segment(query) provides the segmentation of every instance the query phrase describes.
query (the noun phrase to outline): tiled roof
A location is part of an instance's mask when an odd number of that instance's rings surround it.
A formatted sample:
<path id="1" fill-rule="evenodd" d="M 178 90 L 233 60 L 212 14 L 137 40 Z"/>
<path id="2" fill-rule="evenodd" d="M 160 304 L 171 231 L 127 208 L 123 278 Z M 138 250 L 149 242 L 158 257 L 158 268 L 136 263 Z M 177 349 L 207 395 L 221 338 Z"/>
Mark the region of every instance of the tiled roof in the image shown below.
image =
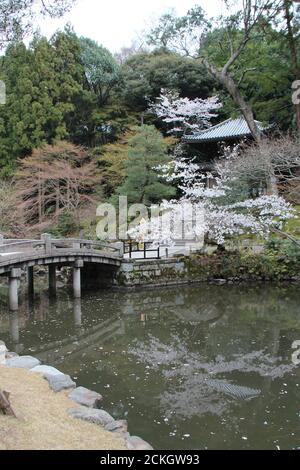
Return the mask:
<path id="1" fill-rule="evenodd" d="M 187 135 L 183 136 L 183 142 L 188 143 L 200 143 L 220 141 L 228 139 L 244 137 L 252 135 L 250 129 L 247 123 L 243 117 L 241 117 L 234 119 L 229 119 L 208 129 L 192 135 Z M 267 129 L 261 122 L 255 121 L 259 129 L 259 130 L 263 131 Z"/>

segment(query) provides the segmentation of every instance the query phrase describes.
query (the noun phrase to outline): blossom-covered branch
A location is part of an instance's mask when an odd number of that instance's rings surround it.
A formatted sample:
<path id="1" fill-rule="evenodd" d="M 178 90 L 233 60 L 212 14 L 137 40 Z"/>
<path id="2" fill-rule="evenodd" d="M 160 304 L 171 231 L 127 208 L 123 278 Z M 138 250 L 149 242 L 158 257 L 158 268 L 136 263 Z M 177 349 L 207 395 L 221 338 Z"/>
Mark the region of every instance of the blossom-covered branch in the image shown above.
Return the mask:
<path id="1" fill-rule="evenodd" d="M 181 98 L 177 92 L 169 90 L 162 89 L 160 96 L 155 103 L 150 104 L 149 110 L 164 122 L 171 127 L 168 132 L 174 134 L 186 132 L 196 132 L 204 129 L 210 126 L 210 120 L 218 116 L 213 112 L 223 107 L 217 96 L 210 97 L 206 99 L 197 98 L 191 101 L 189 98 Z"/>
<path id="2" fill-rule="evenodd" d="M 255 198 L 250 198 L 232 203 L 228 202 L 228 196 L 232 190 L 231 184 L 235 177 L 230 178 L 229 166 L 230 158 L 236 158 L 236 148 L 231 156 L 227 155 L 225 162 L 219 169 L 219 173 L 214 188 L 207 188 L 205 181 L 207 176 L 201 173 L 197 164 L 183 158 L 175 160 L 170 164 L 159 167 L 158 170 L 163 178 L 170 182 L 177 182 L 182 194 L 179 200 L 163 202 L 160 208 L 160 216 L 154 217 L 141 227 L 137 227 L 130 235 L 137 238 L 142 230 L 144 239 L 171 245 L 178 239 L 178 229 L 175 234 L 170 228 L 180 225 L 180 218 L 188 236 L 187 240 L 197 240 L 204 237 L 221 245 L 225 243 L 227 238 L 247 234 L 254 234 L 266 239 L 273 229 L 281 229 L 284 222 L 295 215 L 292 206 L 281 197 L 274 195 L 265 195 Z"/>

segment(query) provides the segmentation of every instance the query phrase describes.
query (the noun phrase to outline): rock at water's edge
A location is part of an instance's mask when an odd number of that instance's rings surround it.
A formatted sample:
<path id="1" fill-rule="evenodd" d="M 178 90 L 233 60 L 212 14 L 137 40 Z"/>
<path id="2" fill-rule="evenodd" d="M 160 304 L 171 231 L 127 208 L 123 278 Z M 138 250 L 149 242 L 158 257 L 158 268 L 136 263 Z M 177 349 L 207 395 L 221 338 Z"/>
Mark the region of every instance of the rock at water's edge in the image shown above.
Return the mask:
<path id="1" fill-rule="evenodd" d="M 153 447 L 145 441 L 142 439 L 136 436 L 132 436 L 126 439 L 126 447 L 130 450 L 153 450 Z"/>
<path id="2" fill-rule="evenodd" d="M 70 399 L 81 405 L 91 408 L 100 408 L 103 397 L 99 394 L 83 387 L 79 387 L 74 390 L 73 390 L 69 396 Z"/>
<path id="3" fill-rule="evenodd" d="M 12 358 L 19 357 L 19 355 L 17 353 L 9 351 L 7 351 L 6 354 L 6 359 L 10 359 Z"/>
<path id="4" fill-rule="evenodd" d="M 54 376 L 65 375 L 57 369 L 53 367 L 45 365 L 40 365 L 31 369 L 31 372 L 43 374 L 45 376 Z"/>
<path id="5" fill-rule="evenodd" d="M 120 433 L 122 434 L 127 433 L 128 429 L 128 424 L 126 420 L 114 420 L 106 425 L 105 428 L 108 431 L 116 433 Z"/>
<path id="6" fill-rule="evenodd" d="M 0 364 L 5 364 L 6 362 L 7 347 L 6 346 L 4 342 L 2 341 L 0 341 Z"/>
<path id="7" fill-rule="evenodd" d="M 76 387 L 76 383 L 72 381 L 72 380 L 69 375 L 62 374 L 58 374 L 60 375 L 44 375 L 44 377 L 48 382 L 50 387 L 53 391 L 57 393 L 62 391 L 65 390 L 73 389 Z"/>
<path id="8" fill-rule="evenodd" d="M 108 425 L 110 423 L 114 422 L 114 419 L 110 414 L 103 410 L 84 407 L 83 406 L 80 408 L 76 409 L 72 409 L 68 411 L 69 415 L 76 419 L 80 419 L 85 421 L 99 425 L 104 426 Z"/>
<path id="9" fill-rule="evenodd" d="M 17 357 L 13 357 L 9 359 L 6 360 L 6 365 L 9 367 L 27 369 L 29 370 L 41 364 L 41 362 L 37 359 L 31 356 L 21 356 Z"/>

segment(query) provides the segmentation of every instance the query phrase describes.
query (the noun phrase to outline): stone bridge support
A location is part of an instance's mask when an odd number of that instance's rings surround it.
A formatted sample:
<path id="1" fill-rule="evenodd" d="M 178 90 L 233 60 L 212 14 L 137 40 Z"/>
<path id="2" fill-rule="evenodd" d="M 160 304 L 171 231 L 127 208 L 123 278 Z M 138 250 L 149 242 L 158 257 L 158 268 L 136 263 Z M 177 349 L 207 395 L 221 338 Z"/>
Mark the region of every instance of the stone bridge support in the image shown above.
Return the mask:
<path id="1" fill-rule="evenodd" d="M 18 299 L 18 292 L 19 282 L 21 278 L 21 269 L 19 269 L 13 268 L 15 269 L 11 269 L 9 276 L 9 307 L 11 311 L 17 311 L 19 306 Z"/>
<path id="2" fill-rule="evenodd" d="M 123 256 L 123 245 L 119 243 L 117 244 L 107 244 L 100 241 L 73 238 L 67 239 L 54 239 L 48 234 L 42 234 L 40 240 L 14 239 L 5 239 L 0 235 L 0 276 L 4 275 L 8 276 L 9 294 L 9 309 L 12 311 L 17 311 L 19 306 L 18 297 L 18 290 L 22 272 L 27 270 L 28 298 L 32 299 L 34 295 L 34 266 L 47 266 L 49 271 L 49 295 L 55 297 L 57 285 L 56 278 L 56 270 L 57 266 L 71 266 L 73 269 L 73 291 L 75 299 L 80 299 L 82 286 L 81 281 L 82 270 L 84 263 L 88 266 L 97 265 L 102 266 L 105 271 L 110 273 L 122 264 Z M 78 325 L 80 322 L 79 309 L 76 314 L 78 318 Z"/>
<path id="3" fill-rule="evenodd" d="M 76 260 L 74 264 L 73 271 L 73 290 L 74 298 L 77 299 L 81 298 L 81 268 L 83 268 L 84 264 L 85 263 L 81 260 Z"/>

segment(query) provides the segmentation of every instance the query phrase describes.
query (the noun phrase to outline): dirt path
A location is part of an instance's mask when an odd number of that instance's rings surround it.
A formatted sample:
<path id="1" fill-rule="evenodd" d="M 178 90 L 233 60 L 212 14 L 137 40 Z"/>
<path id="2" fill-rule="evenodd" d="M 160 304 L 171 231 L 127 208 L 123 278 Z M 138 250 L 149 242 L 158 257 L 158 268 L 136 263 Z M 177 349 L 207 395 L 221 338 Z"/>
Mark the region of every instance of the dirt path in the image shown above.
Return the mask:
<path id="1" fill-rule="evenodd" d="M 67 410 L 78 407 L 63 393 L 56 394 L 50 390 L 46 380 L 36 374 L 20 369 L 7 368 L 0 365 L 0 388 L 11 393 L 10 400 L 18 419 L 7 417 L 0 414 L 0 450 L 7 450 L 121 450 L 125 449 L 125 444 L 118 436 L 106 431 L 99 426 L 74 419 L 68 416 Z"/>

